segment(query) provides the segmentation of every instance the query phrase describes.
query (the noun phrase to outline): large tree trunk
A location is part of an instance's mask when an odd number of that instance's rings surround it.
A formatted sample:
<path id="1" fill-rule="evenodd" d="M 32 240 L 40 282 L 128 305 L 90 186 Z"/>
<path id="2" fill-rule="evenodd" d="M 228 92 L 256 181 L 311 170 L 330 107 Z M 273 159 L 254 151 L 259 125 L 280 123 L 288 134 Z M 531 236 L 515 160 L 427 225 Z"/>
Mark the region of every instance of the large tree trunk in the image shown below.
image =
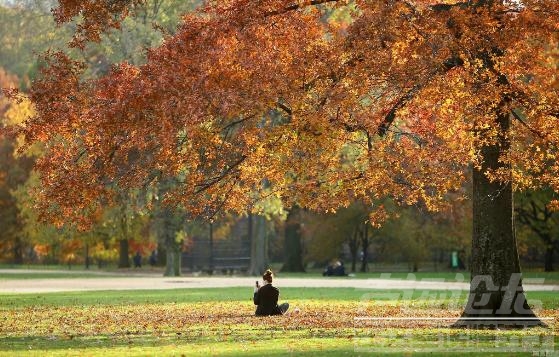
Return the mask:
<path id="1" fill-rule="evenodd" d="M 177 243 L 173 241 L 166 244 L 166 262 L 164 276 L 168 276 L 175 277 L 181 275 L 181 254 L 180 250 L 177 246 Z"/>
<path id="2" fill-rule="evenodd" d="M 21 238 L 17 235 L 14 241 L 13 252 L 13 260 L 14 264 L 23 264 L 23 244 Z"/>
<path id="3" fill-rule="evenodd" d="M 85 266 L 85 268 L 87 271 L 90 267 L 90 263 L 91 263 L 89 255 L 89 245 L 87 242 L 85 245 L 85 254 L 84 252 L 85 258 L 84 262 Z"/>
<path id="4" fill-rule="evenodd" d="M 292 272 L 303 272 L 305 271 L 303 263 L 301 238 L 300 215 L 300 208 L 295 206 L 289 210 L 285 225 L 284 259 L 284 264 L 281 271 Z"/>
<path id="5" fill-rule="evenodd" d="M 214 251 L 213 228 L 213 224 L 211 221 L 209 224 L 209 232 L 208 249 L 209 253 L 208 260 L 208 273 L 213 276 L 214 270 Z"/>
<path id="6" fill-rule="evenodd" d="M 250 265 L 250 269 L 249 274 L 258 276 L 263 274 L 267 268 L 268 262 L 268 256 L 267 251 L 268 249 L 266 233 L 266 222 L 265 217 L 259 215 L 255 216 L 249 214 L 248 222 L 249 236 L 251 246 Z"/>
<path id="7" fill-rule="evenodd" d="M 363 273 L 367 272 L 369 269 L 369 239 L 363 239 L 361 242 L 361 248 L 363 248 L 363 254 L 361 257 L 361 270 L 359 270 Z"/>
<path id="8" fill-rule="evenodd" d="M 351 272 L 354 273 L 356 272 L 356 267 L 358 250 L 359 246 L 358 240 L 359 232 L 358 228 L 355 228 L 353 235 L 348 244 L 350 252 L 351 258 Z"/>
<path id="9" fill-rule="evenodd" d="M 499 162 L 499 154 L 509 149 L 508 139 L 502 134 L 498 144 L 483 147 L 481 151 L 483 162 L 481 169 L 474 169 L 473 176 L 473 230 L 470 292 L 468 301 L 462 316 L 454 326 L 484 327 L 511 326 L 522 327 L 538 325 L 542 323 L 528 306 L 523 289 L 513 221 L 513 194 L 511 182 L 490 182 L 484 173 L 489 169 L 505 168 L 510 171 L 510 167 Z M 501 114 L 498 119 L 502 132 L 507 134 L 510 124 L 509 115 Z"/>
<path id="10" fill-rule="evenodd" d="M 546 245 L 545 257 L 544 264 L 544 269 L 546 272 L 550 272 L 554 271 L 553 264 L 554 256 L 554 252 L 555 248 L 552 241 L 550 237 L 546 240 L 544 240 Z"/>
<path id="11" fill-rule="evenodd" d="M 167 231 L 165 237 L 165 252 L 166 260 L 164 276 L 172 276 L 172 277 L 181 275 L 181 243 L 176 241 L 174 233 L 171 231 Z"/>
<path id="12" fill-rule="evenodd" d="M 123 198 L 121 199 L 120 218 L 120 227 L 122 236 L 119 242 L 119 261 L 118 268 L 130 268 L 129 253 L 129 244 L 128 239 L 129 235 L 128 224 L 128 216 L 126 211 L 127 205 L 126 200 Z M 125 197 L 124 194 L 122 197 Z"/>
<path id="13" fill-rule="evenodd" d="M 368 251 L 367 249 L 368 245 L 367 243 L 367 247 L 363 248 L 363 254 L 361 258 L 361 265 L 360 272 L 367 272 L 368 270 Z"/>
<path id="14" fill-rule="evenodd" d="M 174 214 L 169 208 L 163 208 L 162 215 L 162 227 L 161 227 L 164 238 L 166 261 L 164 276 L 170 276 L 172 277 L 181 275 L 181 248 L 182 242 L 177 242 L 176 235 L 177 230 Z"/>
<path id="15" fill-rule="evenodd" d="M 361 246 L 363 254 L 362 253 L 361 262 L 361 266 L 360 271 L 363 272 L 367 272 L 368 270 L 368 248 L 370 244 L 369 236 L 368 231 L 369 224 L 367 222 L 364 227 L 364 230 L 362 234 L 361 241 Z"/>
<path id="16" fill-rule="evenodd" d="M 119 262 L 118 267 L 121 268 L 128 268 L 130 267 L 129 256 L 129 248 L 128 239 L 121 239 L 119 242 Z"/>

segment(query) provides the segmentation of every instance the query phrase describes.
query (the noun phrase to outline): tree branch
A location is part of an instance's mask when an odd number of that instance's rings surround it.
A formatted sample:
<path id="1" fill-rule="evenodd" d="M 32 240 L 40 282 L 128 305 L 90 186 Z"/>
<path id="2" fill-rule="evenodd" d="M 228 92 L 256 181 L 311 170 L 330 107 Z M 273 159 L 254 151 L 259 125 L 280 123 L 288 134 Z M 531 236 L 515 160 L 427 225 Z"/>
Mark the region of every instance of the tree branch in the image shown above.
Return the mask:
<path id="1" fill-rule="evenodd" d="M 534 129 L 529 126 L 517 112 L 513 109 L 512 108 L 511 113 L 515 119 L 516 119 L 525 127 L 531 132 L 537 136 L 542 139 L 544 139 L 544 135 Z"/>
<path id="2" fill-rule="evenodd" d="M 377 134 L 382 137 L 385 136 L 388 129 L 391 125 L 395 119 L 396 111 L 400 109 L 412 99 L 419 90 L 423 88 L 430 81 L 426 81 L 420 84 L 416 84 L 403 96 L 393 105 L 391 109 L 385 117 L 383 121 L 380 125 L 377 130 Z"/>
<path id="3" fill-rule="evenodd" d="M 283 110 L 284 111 L 291 117 L 293 113 L 291 108 L 284 104 L 279 101 L 277 102 L 276 103 L 277 107 Z"/>
<path id="4" fill-rule="evenodd" d="M 194 193 L 195 194 L 201 193 L 202 191 L 206 190 L 220 181 L 225 177 L 235 168 L 243 162 L 247 157 L 247 155 L 242 155 L 238 160 L 224 170 L 223 171 L 219 176 L 214 177 L 208 182 L 201 184 L 197 184 L 198 189 L 195 190 Z"/>
<path id="5" fill-rule="evenodd" d="M 288 6 L 282 9 L 271 11 L 264 14 L 265 17 L 267 17 L 279 15 L 284 14 L 288 12 L 297 10 L 308 6 L 313 6 L 332 2 L 336 2 L 339 0 L 309 0 L 311 1 L 306 1 Z"/>
<path id="6" fill-rule="evenodd" d="M 251 119 L 255 117 L 256 115 L 257 114 L 252 114 L 245 117 L 231 122 L 224 126 L 221 130 L 224 131 L 229 129 L 234 126 L 243 122 Z"/>

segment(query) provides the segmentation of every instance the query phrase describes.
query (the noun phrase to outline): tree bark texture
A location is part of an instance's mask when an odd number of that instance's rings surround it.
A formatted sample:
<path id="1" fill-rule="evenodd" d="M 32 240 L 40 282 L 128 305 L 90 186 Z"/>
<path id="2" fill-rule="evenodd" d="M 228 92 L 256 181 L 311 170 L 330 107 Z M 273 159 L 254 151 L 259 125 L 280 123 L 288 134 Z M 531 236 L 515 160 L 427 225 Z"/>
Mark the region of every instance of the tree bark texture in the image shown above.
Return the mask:
<path id="1" fill-rule="evenodd" d="M 119 262 L 118 267 L 121 268 L 130 268 L 129 253 L 129 247 L 128 240 L 129 239 L 125 238 L 119 240 Z"/>
<path id="2" fill-rule="evenodd" d="M 14 244 L 12 252 L 13 252 L 13 260 L 14 264 L 23 264 L 23 244 L 21 238 L 16 236 L 15 241 L 14 239 Z"/>
<path id="3" fill-rule="evenodd" d="M 474 169 L 473 176 L 473 228 L 470 295 L 462 316 L 454 326 L 483 327 L 523 327 L 541 324 L 527 303 L 523 289 L 514 228 L 513 193 L 510 181 L 506 182 L 490 181 L 484 173 L 489 169 L 505 168 L 510 171 L 510 166 L 499 162 L 500 154 L 509 149 L 509 142 L 505 135 L 501 135 L 497 144 L 483 147 L 481 151 L 483 162 L 481 169 Z M 508 115 L 502 114 L 497 117 L 502 133 L 508 132 L 510 120 Z"/>
<path id="4" fill-rule="evenodd" d="M 356 272 L 357 257 L 358 253 L 359 243 L 358 239 L 359 233 L 359 229 L 357 226 L 354 231 L 353 235 L 349 241 L 348 245 L 349 247 L 351 258 L 351 272 L 354 273 Z"/>
<path id="5" fill-rule="evenodd" d="M 166 254 L 166 263 L 164 276 L 172 276 L 172 277 L 181 275 L 181 254 L 180 249 L 176 249 L 177 243 L 173 242 L 167 245 Z"/>
<path id="6" fill-rule="evenodd" d="M 162 208 L 162 222 L 161 232 L 165 246 L 166 258 L 166 262 L 164 276 L 181 276 L 181 242 L 176 242 L 176 233 L 178 229 L 173 212 L 168 208 Z"/>
<path id="7" fill-rule="evenodd" d="M 295 206 L 289 210 L 285 225 L 284 261 L 284 264 L 281 271 L 290 272 L 304 272 L 302 245 L 301 238 L 300 215 L 300 208 Z"/>
<path id="8" fill-rule="evenodd" d="M 555 248 L 553 244 L 553 242 L 550 237 L 546 240 L 545 239 L 546 246 L 544 266 L 544 270 L 547 272 L 551 272 L 554 271 L 553 263 L 554 259 L 554 254 Z"/>
<path id="9" fill-rule="evenodd" d="M 249 274 L 258 276 L 262 275 L 268 267 L 268 245 L 266 231 L 266 221 L 265 217 L 259 215 L 255 216 L 249 213 L 248 227 L 249 225 L 249 236 L 251 245 L 250 268 Z"/>
<path id="10" fill-rule="evenodd" d="M 360 271 L 363 272 L 367 272 L 368 270 L 368 248 L 370 244 L 369 235 L 369 224 L 367 223 L 365 224 L 364 225 L 364 229 L 362 233 L 361 240 L 362 254 L 363 252 L 361 259 L 361 266 Z"/>
<path id="11" fill-rule="evenodd" d="M 87 271 L 90 267 L 89 246 L 89 245 L 87 242 L 85 245 L 85 254 L 84 252 L 85 258 L 84 262 L 85 266 L 85 268 Z"/>
<path id="12" fill-rule="evenodd" d="M 127 200 L 121 197 L 120 217 L 120 223 L 121 235 L 119 243 L 119 261 L 118 268 L 130 268 L 129 253 L 129 244 L 128 240 L 129 236 L 128 222 L 127 207 Z M 124 194 L 122 197 L 125 197 Z"/>
<path id="13" fill-rule="evenodd" d="M 363 272 L 367 272 L 368 270 L 368 255 L 367 248 L 364 248 L 363 250 L 363 254 L 361 258 L 361 266 L 360 271 Z"/>

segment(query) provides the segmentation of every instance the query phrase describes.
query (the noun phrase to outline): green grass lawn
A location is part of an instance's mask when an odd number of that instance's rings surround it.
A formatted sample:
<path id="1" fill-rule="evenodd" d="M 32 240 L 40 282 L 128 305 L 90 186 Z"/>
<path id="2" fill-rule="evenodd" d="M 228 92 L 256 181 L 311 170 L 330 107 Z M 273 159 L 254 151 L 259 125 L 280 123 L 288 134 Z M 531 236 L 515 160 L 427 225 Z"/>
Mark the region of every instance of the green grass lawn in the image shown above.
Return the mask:
<path id="1" fill-rule="evenodd" d="M 139 277 L 152 274 L 156 276 L 162 276 L 163 272 L 163 268 L 155 268 L 147 267 L 136 269 L 132 268 L 126 269 L 106 268 L 100 269 L 93 265 L 90 269 L 86 269 L 81 265 L 77 266 L 75 265 L 70 268 L 66 265 L 28 265 L 0 264 L 0 269 L 3 270 L 0 274 L 0 280 L 33 279 L 65 279 L 69 278 L 72 279 L 114 277 Z"/>
<path id="2" fill-rule="evenodd" d="M 74 264 L 70 265 L 64 264 L 22 264 L 4 263 L 0 263 L 0 269 L 13 270 L 29 269 L 36 271 L 55 271 L 59 272 L 70 271 L 85 271 L 89 272 L 96 271 L 105 271 L 110 269 L 108 268 L 104 268 L 100 269 L 97 265 L 90 265 L 90 269 L 85 269 L 84 264 Z"/>
<path id="3" fill-rule="evenodd" d="M 251 301 L 252 290 L 241 288 L 215 288 L 141 291 L 106 291 L 38 294 L 0 294 L 0 355 L 18 356 L 23 355 L 65 355 L 106 356 L 136 355 L 203 356 L 212 355 L 235 356 L 291 355 L 296 356 L 378 355 L 383 353 L 439 355 L 444 356 L 453 351 L 457 357 L 466 353 L 488 355 L 501 353 L 532 355 L 533 350 L 558 347 L 557 323 L 559 304 L 556 292 L 533 292 L 528 295 L 530 301 L 540 300 L 543 308 L 538 315 L 555 320 L 547 321 L 550 327 L 525 330 L 465 330 L 448 328 L 449 324 L 459 316 L 466 296 L 466 292 L 430 291 L 427 295 L 420 291 L 370 290 L 343 288 L 281 288 L 281 300 L 289 300 L 292 313 L 286 316 L 258 318 L 253 316 L 254 308 Z M 401 319 L 388 321 L 372 320 L 355 320 L 356 317 L 388 317 Z M 297 313 L 293 312 L 295 307 L 301 310 Z M 427 320 L 434 317 L 439 320 Z"/>
<path id="4" fill-rule="evenodd" d="M 18 280 L 41 279 L 77 279 L 100 278 L 123 277 L 123 274 L 109 273 L 97 272 L 75 271 L 68 271 L 52 272 L 47 271 L 43 272 L 26 272 L 8 273 L 0 274 L 0 280 Z M 134 277 L 134 275 L 127 275 L 127 277 Z"/>

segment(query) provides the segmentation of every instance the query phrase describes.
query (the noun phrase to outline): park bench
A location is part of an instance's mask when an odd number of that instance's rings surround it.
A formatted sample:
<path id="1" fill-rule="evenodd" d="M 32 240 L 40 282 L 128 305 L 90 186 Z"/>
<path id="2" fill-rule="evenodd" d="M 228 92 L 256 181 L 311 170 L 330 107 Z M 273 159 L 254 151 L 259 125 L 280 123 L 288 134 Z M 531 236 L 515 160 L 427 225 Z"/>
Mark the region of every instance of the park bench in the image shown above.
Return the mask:
<path id="1" fill-rule="evenodd" d="M 220 271 L 224 274 L 232 274 L 236 272 L 246 273 L 250 266 L 250 257 L 214 257 L 213 260 L 213 266 L 209 268 L 211 274 L 216 271 Z"/>

